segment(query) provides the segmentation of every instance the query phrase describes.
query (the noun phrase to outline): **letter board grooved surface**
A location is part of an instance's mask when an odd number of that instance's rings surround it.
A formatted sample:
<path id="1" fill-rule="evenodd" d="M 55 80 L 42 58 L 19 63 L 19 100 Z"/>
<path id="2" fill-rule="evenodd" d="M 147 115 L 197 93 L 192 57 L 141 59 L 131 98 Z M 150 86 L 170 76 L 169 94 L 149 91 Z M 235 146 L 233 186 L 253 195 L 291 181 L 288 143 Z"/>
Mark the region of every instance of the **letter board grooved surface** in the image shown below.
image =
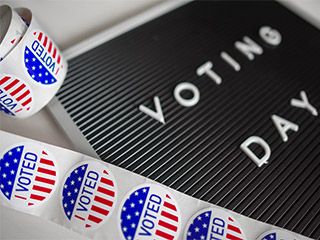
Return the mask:
<path id="1" fill-rule="evenodd" d="M 85 53 L 70 60 L 68 76 L 57 97 L 67 113 L 102 160 L 143 175 L 187 194 L 232 210 L 258 220 L 277 225 L 312 238 L 320 239 L 320 119 L 305 109 L 290 106 L 291 98 L 300 99 L 300 91 L 304 89 L 311 104 L 320 111 L 320 68 L 319 64 L 320 46 L 320 32 L 315 28 L 276 2 L 207 2 L 192 2 L 115 38 Z M 251 136 L 260 136 L 270 145 L 271 153 L 269 163 L 259 167 L 240 150 L 240 144 Z M 173 92 L 176 86 L 184 81 L 194 84 L 200 90 L 200 101 L 194 107 L 183 107 L 175 100 Z M 234 47 L 234 42 L 242 40 L 244 36 L 248 36 L 263 48 L 263 53 L 250 61 Z M 288 142 L 283 141 L 271 119 L 273 113 L 300 126 L 298 131 L 288 131 Z M 281 32 L 282 40 L 280 46 L 272 47 L 264 42 L 259 35 L 259 28 L 267 25 Z M 162 124 L 139 110 L 140 103 L 154 110 L 153 96 L 159 96 L 166 124 Z M 206 75 L 197 76 L 196 69 L 207 61 L 211 61 L 214 69 L 222 78 L 222 83 L 218 85 Z M 238 73 L 220 58 L 221 51 L 225 51 L 240 63 L 241 69 Z M 182 92 L 182 97 L 191 98 L 190 92 Z"/>

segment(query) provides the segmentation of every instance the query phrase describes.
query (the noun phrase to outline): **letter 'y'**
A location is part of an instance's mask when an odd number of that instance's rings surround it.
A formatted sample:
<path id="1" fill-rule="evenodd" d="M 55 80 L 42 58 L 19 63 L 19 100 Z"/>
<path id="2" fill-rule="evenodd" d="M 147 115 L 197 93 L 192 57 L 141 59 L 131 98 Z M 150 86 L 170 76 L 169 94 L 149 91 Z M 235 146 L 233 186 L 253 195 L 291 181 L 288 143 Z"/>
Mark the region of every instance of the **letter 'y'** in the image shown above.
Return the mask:
<path id="1" fill-rule="evenodd" d="M 318 112 L 316 108 L 310 104 L 305 91 L 302 91 L 300 92 L 301 100 L 295 99 L 291 99 L 291 105 L 298 108 L 302 108 L 306 109 L 314 116 L 318 116 Z"/>

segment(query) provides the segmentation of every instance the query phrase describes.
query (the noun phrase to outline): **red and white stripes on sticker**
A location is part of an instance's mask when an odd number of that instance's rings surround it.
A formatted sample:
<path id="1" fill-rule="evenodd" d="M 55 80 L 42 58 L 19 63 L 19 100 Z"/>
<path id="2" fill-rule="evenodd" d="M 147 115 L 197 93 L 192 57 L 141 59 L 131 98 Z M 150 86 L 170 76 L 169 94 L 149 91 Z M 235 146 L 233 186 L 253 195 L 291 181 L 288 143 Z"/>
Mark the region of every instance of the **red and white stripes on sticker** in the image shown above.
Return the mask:
<path id="1" fill-rule="evenodd" d="M 163 206 L 161 211 L 157 229 L 156 230 L 155 235 L 156 235 L 162 239 L 173 240 L 178 230 L 179 222 L 178 212 L 175 204 L 171 198 L 167 193 L 166 195 Z"/>
<path id="2" fill-rule="evenodd" d="M 85 228 L 89 228 L 100 223 L 107 216 L 108 216 L 113 207 L 115 203 L 115 186 L 111 176 L 109 174 L 106 170 L 104 170 L 96 190 L 97 191 L 95 195 L 91 206 L 91 210 L 86 219 L 86 223 Z"/>
<path id="3" fill-rule="evenodd" d="M 40 43 L 42 43 L 43 46 L 54 60 L 56 61 L 59 66 L 61 62 L 61 56 L 58 49 L 57 48 L 50 38 L 45 34 L 42 32 L 35 32 L 37 31 L 33 32 L 33 33 L 37 38 Z M 57 75 L 60 69 L 59 67 L 58 67 L 55 74 Z M 63 65 L 61 65 L 61 68 L 63 68 Z"/>
<path id="4" fill-rule="evenodd" d="M 29 199 L 28 206 L 30 206 L 34 205 L 36 201 L 42 201 L 48 197 L 49 195 L 53 190 L 56 180 L 56 169 L 53 161 L 48 158 L 48 154 L 44 151 L 42 151 L 42 154 L 38 164 L 37 172 L 34 181 L 30 195 Z"/>
<path id="5" fill-rule="evenodd" d="M 7 94 L 11 94 L 9 95 L 14 98 L 18 103 L 22 106 L 15 110 L 16 113 L 21 111 L 24 108 L 29 111 L 32 100 L 32 96 L 30 91 L 24 83 L 19 80 L 9 76 L 4 76 L 0 81 L 0 88 L 5 90 Z"/>
<path id="6" fill-rule="evenodd" d="M 243 235 L 240 228 L 237 226 L 236 225 L 235 221 L 230 217 L 228 217 L 227 233 L 226 238 L 230 240 L 243 240 Z"/>

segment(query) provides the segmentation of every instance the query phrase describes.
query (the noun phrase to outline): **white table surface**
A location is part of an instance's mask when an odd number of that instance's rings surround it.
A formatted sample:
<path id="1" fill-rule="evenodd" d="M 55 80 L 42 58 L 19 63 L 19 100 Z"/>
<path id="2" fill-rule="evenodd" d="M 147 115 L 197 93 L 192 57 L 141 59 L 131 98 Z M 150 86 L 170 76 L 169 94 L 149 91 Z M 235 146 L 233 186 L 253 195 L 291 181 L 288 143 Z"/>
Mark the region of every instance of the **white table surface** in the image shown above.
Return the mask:
<path id="1" fill-rule="evenodd" d="M 30 8 L 41 24 L 55 41 L 62 51 L 73 45 L 95 34 L 145 10 L 157 4 L 159 4 L 160 0 L 60 0 L 0 0 L 0 5 L 4 4 L 8 4 L 14 7 L 26 7 Z M 67 230 L 53 223 L 22 213 L 9 209 L 0 207 L 0 239 L 83 239 L 78 235 Z M 59 146 L 75 150 L 70 142 L 59 126 L 53 119 L 47 109 L 44 109 L 28 119 L 20 120 L 16 120 L 0 115 L 0 129 L 6 131 Z M 320 28 L 320 0 L 287 0 L 285 4 L 288 4 L 301 14 L 311 22 Z M 0 138 L 0 144 L 4 140 Z"/>

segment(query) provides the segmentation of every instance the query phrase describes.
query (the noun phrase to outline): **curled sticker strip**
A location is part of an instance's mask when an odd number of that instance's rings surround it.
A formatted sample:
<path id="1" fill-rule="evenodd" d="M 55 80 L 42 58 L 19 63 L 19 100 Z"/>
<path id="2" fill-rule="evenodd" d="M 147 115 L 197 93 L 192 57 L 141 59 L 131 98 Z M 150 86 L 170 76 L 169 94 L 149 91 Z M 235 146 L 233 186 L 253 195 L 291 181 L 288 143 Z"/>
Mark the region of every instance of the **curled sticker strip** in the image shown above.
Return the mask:
<path id="1" fill-rule="evenodd" d="M 41 28 L 32 14 L 30 10 L 23 8 L 13 9 L 5 5 L 0 7 L 0 18 L 1 22 L 5 27 L 0 32 L 0 39 L 2 39 L 0 46 L 0 57 L 3 56 L 3 58 L 0 62 L 0 73 L 6 73 L 5 75 L 19 81 L 20 85 L 27 89 L 30 99 L 27 106 L 23 106 L 24 102 L 20 102 L 13 98 L 7 102 L 12 101 L 9 106 L 3 102 L 1 97 L 14 97 L 0 85 L 0 111 L 10 116 L 18 118 L 24 118 L 33 115 L 46 105 L 54 96 L 62 84 L 67 72 L 67 63 L 64 59 L 59 50 L 52 40 Z M 15 103 L 20 110 L 13 109 L 12 104 Z M 1 80 L 6 76 L 2 76 Z"/>
<path id="2" fill-rule="evenodd" d="M 76 152 L 35 141 L 4 132 L 0 130 L 0 139 L 5 139 L 0 146 L 0 205 L 13 208 L 53 222 L 68 229 L 73 230 L 90 239 L 162 240 L 167 239 L 173 240 L 188 239 L 204 240 L 208 239 L 225 240 L 254 240 L 307 240 L 308 238 L 289 231 L 283 230 L 212 205 L 206 204 L 210 208 L 201 208 L 205 205 L 201 201 L 174 190 L 168 188 L 158 183 L 146 183 L 146 178 L 123 169 Z M 183 217 L 189 216 L 190 213 L 196 213 L 187 221 Z M 258 236 L 267 229 L 271 230 Z M 59 159 L 58 163 L 52 153 Z M 184 228 L 184 234 L 180 233 Z M 121 199 L 120 205 L 117 200 Z"/>

